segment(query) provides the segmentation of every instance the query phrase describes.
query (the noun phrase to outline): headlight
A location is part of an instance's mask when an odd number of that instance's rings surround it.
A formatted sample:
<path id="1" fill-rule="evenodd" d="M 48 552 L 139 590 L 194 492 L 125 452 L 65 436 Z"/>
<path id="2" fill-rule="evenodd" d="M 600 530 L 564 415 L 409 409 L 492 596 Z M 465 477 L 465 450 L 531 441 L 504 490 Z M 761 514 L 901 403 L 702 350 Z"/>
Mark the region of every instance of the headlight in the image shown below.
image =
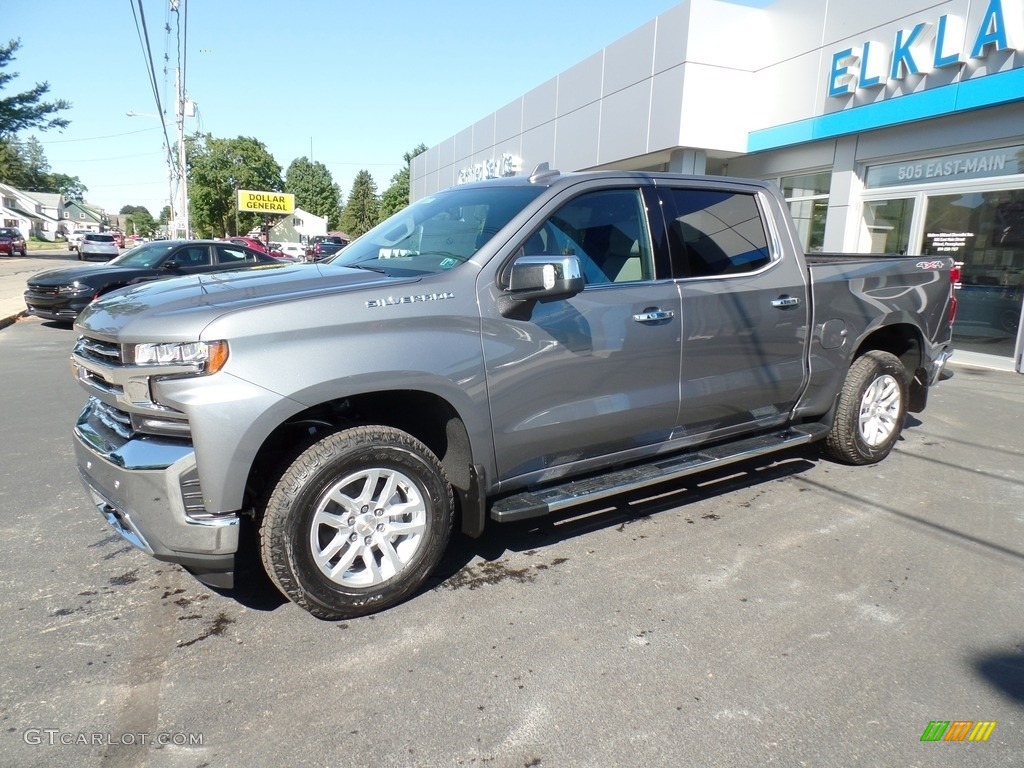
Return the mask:
<path id="1" fill-rule="evenodd" d="M 226 341 L 214 341 L 212 342 L 194 342 L 148 343 L 134 345 L 133 356 L 134 363 L 139 366 L 179 366 L 190 367 L 197 373 L 215 373 L 223 367 L 228 358 L 228 346 Z"/>
<path id="2" fill-rule="evenodd" d="M 57 292 L 62 295 L 88 292 L 92 290 L 89 286 L 80 285 L 77 281 L 73 283 L 59 286 Z"/>

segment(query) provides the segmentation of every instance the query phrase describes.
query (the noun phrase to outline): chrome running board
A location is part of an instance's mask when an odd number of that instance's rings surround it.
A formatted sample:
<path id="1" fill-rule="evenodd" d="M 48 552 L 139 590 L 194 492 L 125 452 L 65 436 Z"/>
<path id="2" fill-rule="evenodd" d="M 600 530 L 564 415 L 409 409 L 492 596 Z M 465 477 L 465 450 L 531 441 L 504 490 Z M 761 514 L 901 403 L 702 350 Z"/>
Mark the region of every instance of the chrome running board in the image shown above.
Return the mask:
<path id="1" fill-rule="evenodd" d="M 756 436 L 700 448 L 684 453 L 582 479 L 570 480 L 560 484 L 526 491 L 498 499 L 490 507 L 490 517 L 497 522 L 509 522 L 543 516 L 570 507 L 643 488 L 818 440 L 826 436 L 829 428 L 824 424 L 810 423 Z"/>

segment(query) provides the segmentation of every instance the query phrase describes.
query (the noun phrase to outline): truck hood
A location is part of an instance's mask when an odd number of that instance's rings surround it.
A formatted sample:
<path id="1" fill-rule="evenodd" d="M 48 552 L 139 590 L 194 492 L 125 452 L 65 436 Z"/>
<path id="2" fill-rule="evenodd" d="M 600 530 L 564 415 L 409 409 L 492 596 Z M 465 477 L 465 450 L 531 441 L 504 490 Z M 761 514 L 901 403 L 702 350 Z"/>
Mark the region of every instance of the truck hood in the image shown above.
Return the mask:
<path id="1" fill-rule="evenodd" d="M 196 338 L 207 325 L 221 315 L 256 305 L 288 301 L 385 285 L 389 287 L 416 281 L 420 278 L 393 278 L 366 270 L 317 264 L 296 264 L 289 266 L 272 265 L 237 271 L 175 278 L 148 283 L 114 292 L 90 304 L 76 320 L 75 329 L 99 337 L 123 342 L 144 340 L 156 342 Z"/>

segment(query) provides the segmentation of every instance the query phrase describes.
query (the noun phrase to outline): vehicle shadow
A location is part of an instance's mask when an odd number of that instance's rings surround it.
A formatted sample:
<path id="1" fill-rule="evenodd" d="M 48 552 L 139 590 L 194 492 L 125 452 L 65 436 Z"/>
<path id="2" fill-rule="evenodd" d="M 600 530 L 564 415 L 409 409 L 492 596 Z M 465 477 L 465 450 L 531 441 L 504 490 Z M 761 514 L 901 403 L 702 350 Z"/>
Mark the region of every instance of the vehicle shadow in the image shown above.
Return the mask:
<path id="1" fill-rule="evenodd" d="M 682 508 L 703 500 L 802 473 L 814 466 L 820 455 L 815 446 L 804 446 L 786 452 L 750 460 L 676 481 L 669 481 L 632 493 L 626 493 L 597 502 L 580 505 L 565 513 L 519 522 L 500 524 L 491 522 L 478 540 L 455 532 L 438 567 L 411 599 L 455 581 L 480 557 L 487 564 L 494 564 L 509 552 L 523 553 L 604 529 L 626 525 L 659 513 Z M 259 553 L 258 531 L 251 520 L 243 517 L 235 573 L 235 588 L 228 590 L 214 589 L 220 594 L 256 611 L 272 612 L 288 602 L 265 573 Z M 500 575 L 484 574 L 484 580 Z"/>
<path id="2" fill-rule="evenodd" d="M 802 473 L 813 467 L 820 457 L 818 446 L 804 446 L 770 456 L 761 457 L 673 481 L 668 481 L 640 490 L 577 506 L 563 513 L 517 522 L 501 524 L 490 522 L 479 540 L 455 534 L 442 561 L 419 593 L 430 591 L 458 579 L 477 557 L 493 564 L 509 552 L 523 553 L 605 529 L 624 526 L 659 513 L 681 509 L 701 501 Z"/>
<path id="3" fill-rule="evenodd" d="M 243 517 L 240 522 L 239 539 L 239 547 L 235 559 L 234 588 L 225 590 L 214 588 L 218 593 L 250 609 L 265 612 L 272 612 L 289 602 L 267 575 L 262 563 L 257 525 L 250 517 Z"/>
<path id="4" fill-rule="evenodd" d="M 1024 643 L 1017 645 L 1017 651 L 1008 653 L 994 653 L 982 655 L 974 659 L 973 665 L 978 674 L 1003 695 L 1018 704 L 1024 704 Z"/>

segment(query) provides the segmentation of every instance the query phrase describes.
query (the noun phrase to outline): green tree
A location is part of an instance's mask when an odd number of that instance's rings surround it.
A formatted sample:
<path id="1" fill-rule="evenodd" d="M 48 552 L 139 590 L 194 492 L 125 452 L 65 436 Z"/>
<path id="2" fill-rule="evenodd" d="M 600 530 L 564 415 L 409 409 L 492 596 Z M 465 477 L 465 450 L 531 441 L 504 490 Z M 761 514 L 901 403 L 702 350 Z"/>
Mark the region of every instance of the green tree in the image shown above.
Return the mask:
<path id="1" fill-rule="evenodd" d="M 4 183 L 20 189 L 25 187 L 31 176 L 31 173 L 20 146 L 13 135 L 0 133 L 0 183 Z"/>
<path id="2" fill-rule="evenodd" d="M 171 218 L 171 208 L 169 204 L 163 207 L 160 213 L 159 220 L 161 224 L 165 225 L 169 223 Z"/>
<path id="3" fill-rule="evenodd" d="M 285 191 L 295 194 L 297 206 L 315 215 L 327 218 L 329 229 L 338 229 L 342 207 L 342 193 L 326 166 L 319 162 L 312 162 L 304 156 L 292 161 L 285 174 Z"/>
<path id="4" fill-rule="evenodd" d="M 143 206 L 125 205 L 120 209 L 119 214 L 124 217 L 123 222 L 123 231 L 127 234 L 136 234 L 144 236 L 150 236 L 155 232 L 157 225 L 151 214 L 147 208 Z"/>
<path id="5" fill-rule="evenodd" d="M 262 142 L 250 137 L 239 137 L 232 139 L 218 139 L 209 134 L 201 135 L 197 134 L 186 139 L 186 153 L 189 177 L 189 203 L 192 228 L 198 236 L 214 236 L 243 233 L 263 222 L 260 215 L 237 211 L 237 190 L 244 189 L 278 192 L 282 190 L 281 168 Z"/>
<path id="6" fill-rule="evenodd" d="M 393 176 L 390 185 L 381 196 L 379 215 L 379 221 L 382 221 L 408 205 L 410 197 L 410 163 L 413 158 L 426 151 L 427 147 L 421 143 L 416 147 L 403 155 L 406 164 L 404 168 Z"/>
<path id="7" fill-rule="evenodd" d="M 82 202 L 88 189 L 77 176 L 72 177 L 64 174 L 57 173 L 48 175 L 47 184 L 47 188 L 40 191 L 61 194 L 66 198 L 64 199 Z"/>
<path id="8" fill-rule="evenodd" d="M 17 141 L 17 133 L 32 128 L 43 131 L 68 127 L 70 121 L 57 115 L 72 105 L 64 100 L 42 101 L 49 92 L 48 82 L 38 83 L 30 90 L 4 97 L 3 93 L 20 73 L 4 71 L 13 61 L 21 45 L 20 40 L 11 39 L 6 45 L 0 45 L 0 181 L 28 191 L 63 193 L 69 181 L 73 181 L 83 194 L 86 189 L 77 177 L 70 177 L 60 174 L 51 174 L 40 142 L 33 137 L 23 144 Z"/>
<path id="9" fill-rule="evenodd" d="M 355 177 L 348 201 L 342 213 L 341 220 L 341 227 L 348 234 L 354 238 L 360 236 L 378 223 L 378 213 L 380 205 L 375 182 L 369 172 L 365 170 L 360 170 Z"/>
<path id="10" fill-rule="evenodd" d="M 31 136 L 22 146 L 22 155 L 25 159 L 28 178 L 24 186 L 25 191 L 48 191 L 50 172 L 50 167 L 45 155 L 42 145 L 35 136 Z"/>
<path id="11" fill-rule="evenodd" d="M 55 116 L 60 112 L 71 108 L 70 103 L 61 99 L 46 103 L 42 99 L 49 91 L 49 83 L 38 83 L 30 90 L 4 98 L 0 97 L 0 126 L 5 134 L 15 135 L 25 129 L 34 128 L 43 131 L 53 128 L 66 128 L 70 120 Z M 3 70 L 15 59 L 14 55 L 20 47 L 20 40 L 12 40 L 5 45 L 0 45 L 0 94 L 19 74 L 15 72 L 7 73 Z"/>
<path id="12" fill-rule="evenodd" d="M 33 136 L 26 142 L 18 142 L 13 135 L 0 134 L 0 183 L 4 183 L 29 192 L 42 192 L 63 194 L 66 199 L 82 201 L 88 189 L 77 176 L 73 177 L 58 173 L 51 173 L 41 143 Z"/>

